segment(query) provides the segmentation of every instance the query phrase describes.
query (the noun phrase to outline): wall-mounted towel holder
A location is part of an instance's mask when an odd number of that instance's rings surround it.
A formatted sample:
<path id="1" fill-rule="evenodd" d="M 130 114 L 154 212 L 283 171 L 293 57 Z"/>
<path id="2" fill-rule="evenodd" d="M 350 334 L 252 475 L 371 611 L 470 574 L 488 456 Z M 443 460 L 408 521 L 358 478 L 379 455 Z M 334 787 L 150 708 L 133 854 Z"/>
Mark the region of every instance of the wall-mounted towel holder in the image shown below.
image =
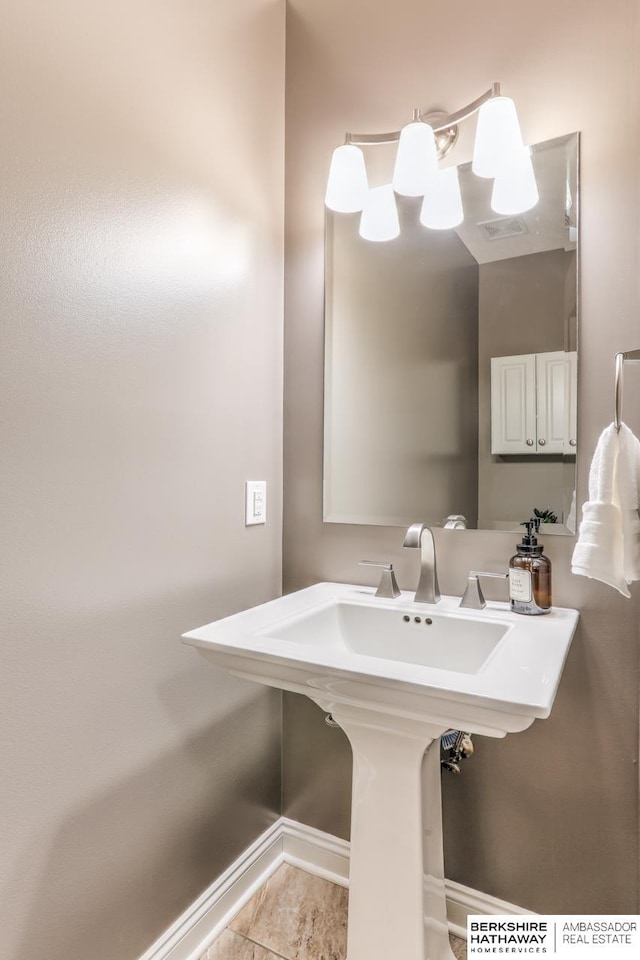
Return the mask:
<path id="1" fill-rule="evenodd" d="M 620 432 L 621 423 L 623 384 L 623 366 L 625 362 L 640 363 L 640 349 L 626 352 L 620 352 L 615 355 L 615 402 L 614 423 L 616 431 Z"/>

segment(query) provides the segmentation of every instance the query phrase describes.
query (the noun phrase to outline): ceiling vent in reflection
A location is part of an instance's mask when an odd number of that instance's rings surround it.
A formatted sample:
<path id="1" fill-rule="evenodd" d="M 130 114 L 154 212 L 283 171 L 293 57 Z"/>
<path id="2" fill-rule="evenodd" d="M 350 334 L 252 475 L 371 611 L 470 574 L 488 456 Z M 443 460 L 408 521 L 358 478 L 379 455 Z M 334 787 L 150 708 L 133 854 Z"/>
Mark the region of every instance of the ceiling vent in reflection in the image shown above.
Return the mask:
<path id="1" fill-rule="evenodd" d="M 493 241 L 516 236 L 520 236 L 529 232 L 524 219 L 518 216 L 510 216 L 477 223 L 477 226 L 485 240 Z"/>

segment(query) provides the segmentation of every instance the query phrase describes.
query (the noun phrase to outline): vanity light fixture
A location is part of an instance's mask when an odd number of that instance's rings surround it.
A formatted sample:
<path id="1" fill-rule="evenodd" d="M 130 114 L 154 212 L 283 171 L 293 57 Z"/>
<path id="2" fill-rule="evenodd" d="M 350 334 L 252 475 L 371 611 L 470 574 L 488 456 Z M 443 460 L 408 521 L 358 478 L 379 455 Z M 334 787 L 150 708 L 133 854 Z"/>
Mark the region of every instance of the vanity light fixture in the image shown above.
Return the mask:
<path id="1" fill-rule="evenodd" d="M 382 242 L 394 239 L 400 234 L 399 222 L 393 187 L 390 183 L 370 189 L 364 203 L 361 216 L 359 233 L 366 240 Z"/>
<path id="2" fill-rule="evenodd" d="M 424 196 L 429 188 L 429 178 L 438 171 L 438 161 L 435 137 L 432 127 L 420 119 L 419 112 L 416 108 L 412 122 L 403 128 L 400 132 L 392 182 L 393 190 L 402 195 L 414 197 Z"/>
<path id="3" fill-rule="evenodd" d="M 460 224 L 464 217 L 456 167 L 440 169 L 437 163 L 453 148 L 458 136 L 458 124 L 477 112 L 478 119 L 472 166 L 476 176 L 494 179 L 491 203 L 492 209 L 502 215 L 518 214 L 532 208 L 539 200 L 529 146 L 524 146 L 514 101 L 500 94 L 500 83 L 494 83 L 492 87 L 474 101 L 452 114 L 432 113 L 422 115 L 415 109 L 412 121 L 401 130 L 382 134 L 346 134 L 345 143 L 333 152 L 325 199 L 326 206 L 335 212 L 348 213 L 362 212 L 359 232 L 363 238 L 378 241 L 393 239 L 400 234 L 394 192 L 404 196 L 424 198 L 420 216 L 421 223 L 432 229 L 449 229 Z M 392 183 L 369 189 L 362 146 L 398 142 Z"/>
<path id="4" fill-rule="evenodd" d="M 420 216 L 420 222 L 425 226 L 432 229 L 451 229 L 463 222 L 464 215 L 458 177 L 458 169 L 454 165 L 437 171 L 430 182 L 430 188 L 425 193 Z"/>
<path id="5" fill-rule="evenodd" d="M 494 211 L 503 215 L 515 215 L 530 209 L 538 203 L 539 196 L 532 163 L 530 146 L 521 146 L 498 168 L 494 181 L 491 200 L 491 206 Z"/>
<path id="6" fill-rule="evenodd" d="M 495 178 L 501 168 L 504 158 L 510 156 L 524 146 L 515 105 L 512 99 L 498 95 L 490 98 L 479 108 L 472 164 L 472 171 L 478 176 L 485 178 Z"/>
<path id="7" fill-rule="evenodd" d="M 364 157 L 359 147 L 348 142 L 335 150 L 332 157 L 330 170 L 325 199 L 326 206 L 337 212 L 345 213 L 358 212 L 362 210 L 369 190 Z"/>

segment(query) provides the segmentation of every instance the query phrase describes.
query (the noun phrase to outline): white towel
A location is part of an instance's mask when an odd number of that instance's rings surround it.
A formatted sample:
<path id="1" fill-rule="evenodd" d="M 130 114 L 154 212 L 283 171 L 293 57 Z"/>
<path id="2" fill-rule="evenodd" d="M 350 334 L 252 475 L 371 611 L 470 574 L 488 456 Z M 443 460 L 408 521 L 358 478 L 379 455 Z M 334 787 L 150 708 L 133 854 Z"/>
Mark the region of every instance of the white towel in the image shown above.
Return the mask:
<path id="1" fill-rule="evenodd" d="M 582 520 L 572 560 L 572 573 L 599 580 L 613 587 L 626 597 L 630 597 L 628 584 L 640 578 L 640 521 L 638 517 L 640 466 L 640 442 L 625 424 L 621 424 L 619 433 L 611 423 L 603 432 L 596 447 L 589 474 L 589 499 L 582 507 Z"/>

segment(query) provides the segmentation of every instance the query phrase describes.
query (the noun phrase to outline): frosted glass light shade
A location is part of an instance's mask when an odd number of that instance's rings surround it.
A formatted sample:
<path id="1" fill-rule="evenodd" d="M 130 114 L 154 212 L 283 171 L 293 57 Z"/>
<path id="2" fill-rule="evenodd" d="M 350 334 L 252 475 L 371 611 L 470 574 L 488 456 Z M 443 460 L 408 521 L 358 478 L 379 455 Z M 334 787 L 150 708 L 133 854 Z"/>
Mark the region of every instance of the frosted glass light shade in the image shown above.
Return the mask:
<path id="1" fill-rule="evenodd" d="M 422 196 L 426 192 L 428 177 L 437 171 L 437 155 L 434 134 L 431 126 L 425 123 L 416 121 L 405 126 L 401 131 L 395 163 L 392 184 L 395 191 L 403 196 Z"/>
<path id="2" fill-rule="evenodd" d="M 460 190 L 457 167 L 450 167 L 438 171 L 430 178 L 428 188 L 423 201 L 420 217 L 420 222 L 425 226 L 432 229 L 450 229 L 460 224 L 464 220 L 464 215 Z"/>
<path id="3" fill-rule="evenodd" d="M 494 181 L 491 202 L 491 208 L 497 213 L 504 215 L 515 215 L 529 210 L 538 203 L 539 195 L 531 158 L 531 151 L 529 146 L 522 146 L 517 153 L 505 160 Z"/>
<path id="4" fill-rule="evenodd" d="M 400 235 L 399 221 L 393 188 L 390 183 L 370 190 L 363 208 L 360 222 L 359 233 L 362 238 L 371 241 L 382 242 L 391 240 Z"/>
<path id="5" fill-rule="evenodd" d="M 364 156 L 361 149 L 351 144 L 344 144 L 333 151 L 325 198 L 325 205 L 336 212 L 349 213 L 361 211 L 368 194 L 368 184 Z"/>
<path id="6" fill-rule="evenodd" d="M 505 97 L 494 97 L 482 105 L 479 110 L 471 171 L 478 176 L 489 178 L 495 177 L 504 159 L 521 148 L 523 141 L 515 105 L 512 99 Z"/>

